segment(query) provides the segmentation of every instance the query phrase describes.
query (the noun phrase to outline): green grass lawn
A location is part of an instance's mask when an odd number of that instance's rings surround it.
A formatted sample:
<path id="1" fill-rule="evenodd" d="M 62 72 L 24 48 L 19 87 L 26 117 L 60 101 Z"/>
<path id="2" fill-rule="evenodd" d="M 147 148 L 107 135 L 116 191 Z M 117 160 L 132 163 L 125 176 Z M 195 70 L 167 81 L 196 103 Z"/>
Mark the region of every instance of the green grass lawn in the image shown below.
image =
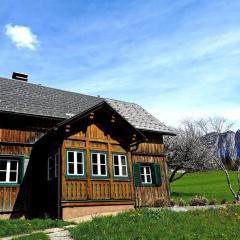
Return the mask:
<path id="1" fill-rule="evenodd" d="M 209 172 L 203 172 L 186 174 L 184 177 L 176 181 L 171 184 L 171 188 L 172 198 L 177 199 L 181 198 L 187 201 L 197 195 L 206 197 L 210 200 L 215 199 L 220 203 L 222 199 L 226 199 L 229 202 L 233 202 L 233 197 L 230 191 L 229 191 L 225 176 L 222 171 L 211 171 Z M 236 172 L 230 172 L 230 176 L 234 183 L 237 184 Z"/>
<path id="2" fill-rule="evenodd" d="M 230 207 L 226 209 L 218 209 L 200 210 L 189 212 L 182 212 L 178 213 L 167 210 L 154 210 L 144 209 L 120 214 L 114 217 L 110 217 L 96 218 L 91 222 L 82 223 L 75 228 L 70 229 L 71 235 L 74 239 L 78 240 L 146 240 L 152 239 L 175 240 L 200 240 L 214 239 L 235 240 L 239 239 L 240 233 L 240 207 Z"/>
<path id="3" fill-rule="evenodd" d="M 44 219 L 35 219 L 31 220 L 0 220 L 0 237 L 15 235 L 19 234 L 30 233 L 36 230 L 41 230 L 49 228 L 62 227 L 70 224 L 70 223 L 58 220 Z"/>

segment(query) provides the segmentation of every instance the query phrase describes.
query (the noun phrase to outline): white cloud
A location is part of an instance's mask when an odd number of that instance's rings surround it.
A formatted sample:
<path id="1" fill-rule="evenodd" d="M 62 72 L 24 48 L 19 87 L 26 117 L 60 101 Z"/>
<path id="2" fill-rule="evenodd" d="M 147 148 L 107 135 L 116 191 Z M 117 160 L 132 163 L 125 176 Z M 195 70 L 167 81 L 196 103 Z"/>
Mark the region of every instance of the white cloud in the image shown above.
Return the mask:
<path id="1" fill-rule="evenodd" d="M 17 48 L 27 48 L 31 50 L 36 50 L 36 46 L 39 42 L 36 35 L 33 34 L 30 28 L 26 26 L 16 25 L 7 24 L 5 27 L 5 34 L 11 39 L 14 44 L 16 44 Z"/>

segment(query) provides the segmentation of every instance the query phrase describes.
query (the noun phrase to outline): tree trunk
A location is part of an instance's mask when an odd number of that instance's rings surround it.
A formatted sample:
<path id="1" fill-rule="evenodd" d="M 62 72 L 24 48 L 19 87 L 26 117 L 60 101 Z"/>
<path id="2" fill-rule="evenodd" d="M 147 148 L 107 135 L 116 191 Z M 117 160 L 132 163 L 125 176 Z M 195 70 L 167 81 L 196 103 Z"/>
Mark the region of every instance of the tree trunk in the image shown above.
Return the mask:
<path id="1" fill-rule="evenodd" d="M 181 169 L 180 167 L 176 167 L 172 172 L 170 178 L 169 179 L 169 183 L 170 183 L 176 180 L 177 179 L 182 178 L 180 177 L 179 177 L 175 179 L 174 178 L 177 172 L 177 171 Z M 184 174 L 183 173 L 183 175 L 184 175 Z"/>

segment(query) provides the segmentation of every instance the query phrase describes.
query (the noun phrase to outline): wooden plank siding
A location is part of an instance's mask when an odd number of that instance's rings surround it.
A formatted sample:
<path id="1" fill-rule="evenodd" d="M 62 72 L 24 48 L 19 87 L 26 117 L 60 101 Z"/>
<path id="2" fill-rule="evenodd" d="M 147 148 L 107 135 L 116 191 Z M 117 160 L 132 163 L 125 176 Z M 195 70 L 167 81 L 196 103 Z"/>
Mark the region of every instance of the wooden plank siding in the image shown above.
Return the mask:
<path id="1" fill-rule="evenodd" d="M 170 196 L 169 190 L 168 177 L 166 158 L 163 153 L 164 153 L 164 146 L 161 139 L 152 139 L 144 143 L 139 144 L 138 148 L 132 155 L 132 160 L 134 164 L 139 162 L 144 163 L 154 163 L 160 165 L 161 173 L 162 184 L 158 187 L 154 186 L 150 187 L 150 186 L 135 187 L 135 198 L 136 202 L 135 203 L 137 207 L 146 206 L 154 206 L 157 200 L 163 198 L 168 201 Z"/>
<path id="2" fill-rule="evenodd" d="M 42 132 L 30 131 L 25 131 L 13 129 L 0 129 L 0 142 L 3 143 L 24 143 L 33 144 L 42 134 Z"/>
<path id="3" fill-rule="evenodd" d="M 8 212 L 12 211 L 15 205 L 15 204 L 19 190 L 19 187 L 0 187 L 0 212 Z"/>
<path id="4" fill-rule="evenodd" d="M 48 119 L 40 119 L 28 116 L 0 113 L 0 157 L 5 156 L 22 157 L 23 160 L 19 166 L 23 172 L 21 172 L 22 178 L 20 183 L 8 185 L 0 184 L 0 213 L 23 212 L 27 212 L 29 205 L 29 185 L 25 181 L 24 174 L 27 168 L 28 162 L 24 160 L 24 158 L 29 159 L 31 155 L 33 144 L 42 136 L 44 132 L 56 122 Z"/>
<path id="5" fill-rule="evenodd" d="M 62 202 L 73 201 L 88 201 L 99 200 L 103 201 L 124 200 L 133 200 L 133 196 L 132 192 L 133 184 L 131 180 L 131 171 L 129 171 L 129 176 L 126 180 L 122 179 L 116 179 L 113 177 L 112 154 L 118 152 L 116 153 L 128 154 L 128 161 L 130 166 L 131 160 L 131 156 L 128 149 L 123 144 L 124 140 L 117 141 L 116 135 L 114 137 L 106 130 L 104 131 L 99 124 L 90 123 L 87 127 L 85 132 L 81 131 L 70 136 L 63 142 L 62 151 Z M 66 177 L 66 149 L 75 149 L 84 150 L 86 153 L 86 177 L 79 179 L 68 177 Z M 90 167 L 90 151 L 103 151 L 107 153 L 108 163 L 107 168 L 109 176 L 105 179 L 92 179 L 90 175 L 91 170 Z"/>

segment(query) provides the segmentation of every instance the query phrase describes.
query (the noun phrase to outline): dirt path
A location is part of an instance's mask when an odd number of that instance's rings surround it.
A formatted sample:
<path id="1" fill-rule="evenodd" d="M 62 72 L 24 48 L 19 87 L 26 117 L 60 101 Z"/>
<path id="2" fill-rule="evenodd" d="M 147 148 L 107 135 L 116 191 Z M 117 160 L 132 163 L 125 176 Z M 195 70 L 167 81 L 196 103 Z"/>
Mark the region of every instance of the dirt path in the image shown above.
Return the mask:
<path id="1" fill-rule="evenodd" d="M 70 236 L 70 234 L 68 230 L 68 228 L 75 227 L 75 225 L 69 225 L 69 226 L 62 228 L 54 228 L 42 230 L 35 231 L 31 233 L 25 234 L 16 235 L 7 237 L 1 238 L 0 239 L 5 240 L 11 240 L 20 237 L 28 236 L 37 233 L 43 233 L 47 234 L 50 240 L 73 240 Z"/>

